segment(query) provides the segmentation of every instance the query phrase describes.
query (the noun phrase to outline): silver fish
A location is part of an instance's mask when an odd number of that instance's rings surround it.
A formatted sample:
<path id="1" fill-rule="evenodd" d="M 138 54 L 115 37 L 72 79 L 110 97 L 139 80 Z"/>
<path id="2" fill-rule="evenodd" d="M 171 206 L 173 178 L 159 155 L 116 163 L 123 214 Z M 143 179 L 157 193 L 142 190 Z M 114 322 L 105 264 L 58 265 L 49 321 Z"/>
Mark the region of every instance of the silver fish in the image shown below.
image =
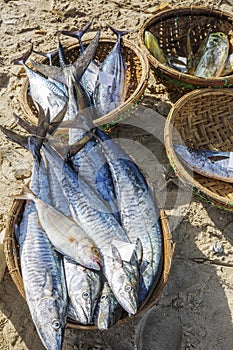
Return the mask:
<path id="1" fill-rule="evenodd" d="M 62 347 L 64 329 L 66 320 L 67 294 L 62 262 L 52 247 L 50 242 L 47 236 L 38 223 L 38 218 L 35 206 L 33 202 L 27 202 L 19 229 L 20 231 L 20 262 L 26 297 L 30 312 L 38 333 L 44 345 L 47 350 L 61 349 Z M 42 183 L 46 187 L 45 169 L 42 160 L 38 161 L 34 155 L 34 162 L 30 187 L 41 197 L 48 196 L 41 185 Z"/>
<path id="2" fill-rule="evenodd" d="M 91 188 L 85 182 L 81 177 L 76 174 L 73 170 L 47 143 L 44 148 L 46 158 L 56 170 L 56 174 L 58 178 L 71 209 L 72 215 L 75 221 L 80 224 L 87 234 L 92 237 L 96 244 L 100 248 L 106 244 L 110 244 L 113 239 L 116 239 L 128 242 L 127 235 L 111 213 L 109 212 L 104 204 Z"/>
<path id="3" fill-rule="evenodd" d="M 143 175 L 135 163 L 116 141 L 110 139 L 110 137 L 98 129 L 95 129 L 104 153 L 109 165 L 114 182 L 118 205 L 120 209 L 120 216 L 122 225 L 131 243 L 133 243 L 139 238 L 142 244 L 143 250 L 143 256 L 140 268 L 141 273 L 140 292 L 140 303 L 146 298 L 152 285 L 157 281 L 160 275 L 163 257 L 162 231 L 159 218 L 159 212 L 152 192 Z"/>
<path id="4" fill-rule="evenodd" d="M 25 186 L 21 195 L 15 196 L 18 198 L 32 200 L 35 204 L 37 210 L 39 222 L 49 238 L 51 242 L 58 251 L 84 266 L 99 271 L 102 264 L 100 253 L 94 242 L 74 221 L 40 199 L 30 190 Z"/>
<path id="5" fill-rule="evenodd" d="M 94 271 L 90 270 L 89 271 L 80 265 L 76 264 L 65 257 L 63 261 L 64 261 L 64 265 L 68 294 L 72 304 L 76 318 L 80 323 L 85 324 L 92 324 L 93 315 L 101 288 L 100 275 Z"/>
<path id="6" fill-rule="evenodd" d="M 118 38 L 116 44 L 105 59 L 100 68 L 94 92 L 94 98 L 97 110 L 98 115 L 101 116 L 105 115 L 119 106 L 125 99 L 127 90 L 126 81 L 126 68 L 123 57 L 121 51 L 121 39 L 123 35 L 130 32 L 123 32 L 110 27 L 112 31 L 116 34 Z"/>
<path id="7" fill-rule="evenodd" d="M 100 67 L 100 65 L 101 64 L 97 63 L 93 58 L 84 73 L 81 79 L 81 82 L 86 91 L 87 91 L 92 99 L 93 95 L 93 94 L 98 75 Z M 67 31 L 63 30 L 59 33 L 78 39 L 80 47 L 80 52 L 82 55 L 85 50 L 85 48 L 81 40 L 83 36 L 89 29 L 92 23 L 91 19 L 81 30 L 71 31 Z M 92 101 L 94 103 L 93 98 Z"/>
<path id="8" fill-rule="evenodd" d="M 181 160 L 183 162 L 192 170 L 204 176 L 223 181 L 233 183 L 233 152 L 227 152 L 206 150 L 194 149 L 181 145 L 175 144 L 174 149 L 177 154 Z"/>
<path id="9" fill-rule="evenodd" d="M 107 281 L 105 281 L 101 292 L 95 312 L 94 316 L 94 320 L 97 325 L 99 330 L 106 330 L 113 326 L 120 318 L 123 310 L 112 291 Z"/>
<path id="10" fill-rule="evenodd" d="M 138 291 L 135 285 L 134 276 L 130 275 L 125 271 L 121 257 L 118 250 L 115 246 L 111 244 L 102 248 L 101 251 L 103 258 L 103 271 L 111 289 L 120 305 L 130 314 L 134 315 L 137 311 L 138 301 Z"/>

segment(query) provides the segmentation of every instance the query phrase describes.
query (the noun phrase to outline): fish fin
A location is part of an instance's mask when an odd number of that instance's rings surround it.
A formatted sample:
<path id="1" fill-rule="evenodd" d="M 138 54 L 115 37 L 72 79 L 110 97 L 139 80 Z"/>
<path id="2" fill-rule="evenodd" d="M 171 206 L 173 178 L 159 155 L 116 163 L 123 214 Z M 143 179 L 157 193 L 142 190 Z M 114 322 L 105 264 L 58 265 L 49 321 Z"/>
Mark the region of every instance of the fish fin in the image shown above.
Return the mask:
<path id="1" fill-rule="evenodd" d="M 64 106 L 59 112 L 53 119 L 50 123 L 49 130 L 48 128 L 48 133 L 51 135 L 55 134 L 54 133 L 57 129 L 63 120 L 65 115 L 67 111 L 68 103 L 68 101 L 67 101 Z"/>
<path id="2" fill-rule="evenodd" d="M 123 262 L 118 249 L 112 244 L 111 245 L 112 255 L 113 261 L 117 268 L 117 265 L 119 269 L 120 268 L 123 266 Z"/>
<path id="3" fill-rule="evenodd" d="M 115 28 L 109 25 L 108 26 L 112 31 L 113 33 L 117 35 L 118 38 L 122 38 L 121 37 L 130 33 L 134 32 L 134 30 L 128 30 L 122 31 Z"/>
<path id="4" fill-rule="evenodd" d="M 35 199 L 35 195 L 34 194 L 31 190 L 30 188 L 25 185 L 24 185 L 22 189 L 22 192 L 19 194 L 15 195 L 11 195 L 8 197 L 12 197 L 16 199 L 29 200 L 31 200 Z"/>
<path id="5" fill-rule="evenodd" d="M 52 66 L 52 59 L 58 55 L 58 49 L 54 50 L 50 52 L 46 52 L 38 51 L 32 49 L 32 52 L 36 54 L 47 58 L 49 61 L 50 66 Z"/>
<path id="6" fill-rule="evenodd" d="M 90 20 L 88 23 L 83 26 L 80 30 L 68 31 L 65 30 L 57 31 L 61 34 L 76 38 L 76 39 L 81 40 L 82 36 L 88 31 L 91 26 L 93 22 L 93 20 Z"/>
<path id="7" fill-rule="evenodd" d="M 93 58 L 94 55 L 99 43 L 100 35 L 100 30 L 98 30 L 95 36 L 87 47 L 83 53 L 73 64 L 73 65 L 76 70 L 77 77 L 77 81 L 79 81 Z"/>
<path id="8" fill-rule="evenodd" d="M 25 130 L 31 134 L 36 134 L 36 126 L 30 123 L 25 121 L 17 115 L 14 113 L 13 112 L 13 116 L 18 125 L 19 125 Z"/>
<path id="9" fill-rule="evenodd" d="M 66 84 L 66 79 L 64 75 L 63 71 L 61 67 L 51 66 L 49 66 L 45 64 L 39 63 L 31 59 L 30 61 L 33 66 L 36 70 L 44 75 L 60 82 L 64 84 Z"/>
<path id="10" fill-rule="evenodd" d="M 29 146 L 29 141 L 28 143 L 29 137 L 27 136 L 23 136 L 16 133 L 11 130 L 7 129 L 0 125 L 0 129 L 5 135 L 7 139 L 12 141 L 18 144 L 24 148 L 30 151 Z"/>
<path id="11" fill-rule="evenodd" d="M 31 46 L 29 50 L 21 57 L 13 61 L 14 64 L 19 65 L 23 65 L 25 64 L 27 60 L 30 56 L 33 50 L 33 46 L 31 43 Z"/>

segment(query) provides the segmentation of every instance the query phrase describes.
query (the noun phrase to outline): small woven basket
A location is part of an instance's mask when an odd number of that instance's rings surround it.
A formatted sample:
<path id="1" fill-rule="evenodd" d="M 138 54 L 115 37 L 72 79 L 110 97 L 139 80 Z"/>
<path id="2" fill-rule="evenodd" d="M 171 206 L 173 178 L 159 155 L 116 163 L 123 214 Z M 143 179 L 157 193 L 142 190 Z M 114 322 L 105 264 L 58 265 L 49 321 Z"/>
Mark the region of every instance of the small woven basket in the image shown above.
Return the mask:
<path id="1" fill-rule="evenodd" d="M 205 200 L 221 208 L 233 211 L 233 184 L 213 179 L 191 172 L 181 162 L 175 153 L 174 146 L 175 143 L 181 143 L 191 148 L 229 151 L 233 150 L 233 89 L 210 89 L 193 90 L 180 98 L 171 109 L 165 124 L 164 137 L 166 150 L 169 161 L 179 179 L 195 193 Z"/>
<path id="2" fill-rule="evenodd" d="M 21 200 L 15 199 L 11 208 L 6 224 L 6 228 L 4 242 L 4 248 L 8 269 L 11 276 L 18 290 L 25 300 L 25 294 L 22 276 L 21 274 L 19 256 L 19 247 L 15 237 L 15 231 L 14 233 L 15 224 L 19 224 L 22 218 L 22 214 L 24 209 L 25 201 Z M 159 298 L 165 287 L 169 277 L 170 271 L 174 250 L 174 246 L 167 218 L 164 210 L 160 210 L 160 217 L 162 229 L 164 250 L 163 253 L 163 265 L 161 275 L 159 281 L 151 290 L 147 299 L 144 303 L 142 308 L 134 317 L 140 315 L 153 306 Z M 87 326 L 76 323 L 68 319 L 67 322 L 67 327 L 79 329 L 93 330 L 98 328 L 95 325 Z M 116 323 L 119 324 L 133 319 L 127 316 Z"/>
<path id="3" fill-rule="evenodd" d="M 155 75 L 157 79 L 171 90 L 178 91 L 184 93 L 191 90 L 199 88 L 216 87 L 220 88 L 233 86 L 233 75 L 215 78 L 204 79 L 190 74 L 182 73 L 162 63 L 151 54 L 144 42 L 145 31 L 150 31 L 158 40 L 160 47 L 166 55 L 176 57 L 187 57 L 187 34 L 190 29 L 190 37 L 193 53 L 195 54 L 203 41 L 210 33 L 220 31 L 226 34 L 233 28 L 233 14 L 216 9 L 203 7 L 194 7 L 170 9 L 160 12 L 153 17 L 146 21 L 140 30 L 139 35 L 139 44 L 145 52 L 152 67 Z"/>
<path id="4" fill-rule="evenodd" d="M 127 88 L 127 92 L 125 101 L 112 111 L 105 115 L 94 120 L 94 123 L 98 126 L 105 126 L 106 128 L 122 121 L 132 112 L 142 96 L 146 87 L 149 75 L 149 64 L 146 55 L 139 47 L 129 40 L 123 38 L 121 47 L 124 60 L 127 67 L 126 72 Z M 31 122 L 35 124 L 37 123 L 37 110 L 28 92 L 29 86 L 29 80 L 26 78 L 23 84 L 19 97 L 19 101 L 22 109 Z M 102 62 L 116 43 L 116 39 L 110 38 L 101 38 L 94 57 L 97 61 Z M 79 57 L 80 53 L 78 44 L 68 46 L 65 50 L 65 56 L 69 64 L 72 63 Z M 91 39 L 82 41 L 85 47 L 90 43 Z M 53 63 L 58 64 L 58 59 L 55 59 Z M 46 63 L 46 59 L 40 62 Z"/>

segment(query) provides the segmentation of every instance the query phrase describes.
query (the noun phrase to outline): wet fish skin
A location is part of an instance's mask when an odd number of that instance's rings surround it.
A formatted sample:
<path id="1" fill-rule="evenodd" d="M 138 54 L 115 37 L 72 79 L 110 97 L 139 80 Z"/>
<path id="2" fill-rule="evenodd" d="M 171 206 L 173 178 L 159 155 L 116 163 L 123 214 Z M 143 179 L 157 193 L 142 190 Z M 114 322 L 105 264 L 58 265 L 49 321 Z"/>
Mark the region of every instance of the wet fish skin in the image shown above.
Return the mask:
<path id="1" fill-rule="evenodd" d="M 130 314 L 134 315 L 137 311 L 138 301 L 138 291 L 135 285 L 135 281 L 132 275 L 128 275 L 124 268 L 123 262 L 117 249 L 112 243 L 110 245 L 103 247 L 101 251 L 103 258 L 103 271 L 111 289 L 120 305 Z"/>
<path id="2" fill-rule="evenodd" d="M 44 150 L 46 158 L 56 170 L 57 177 L 62 185 L 63 192 L 65 195 L 70 206 L 73 218 L 94 240 L 99 248 L 106 244 L 110 244 L 113 239 L 123 240 L 127 242 L 128 238 L 124 231 L 112 214 L 108 211 L 106 207 L 99 197 L 91 189 L 80 176 L 78 176 L 72 169 L 47 143 L 45 146 Z"/>
<path id="3" fill-rule="evenodd" d="M 22 195 L 16 196 L 19 198 L 25 198 L 33 201 L 36 206 L 39 221 L 52 243 L 58 251 L 84 266 L 99 271 L 102 264 L 100 253 L 93 240 L 72 220 L 61 213 L 51 206 L 47 204 L 33 194 L 33 192 L 24 187 L 24 191 Z"/>
<path id="4" fill-rule="evenodd" d="M 108 329 L 114 325 L 120 318 L 123 310 L 113 293 L 107 281 L 105 281 L 101 292 L 95 312 L 94 316 L 94 320 L 97 325 L 99 330 L 103 331 Z"/>
<path id="5" fill-rule="evenodd" d="M 139 238 L 143 248 L 143 257 L 140 266 L 140 273 L 141 279 L 140 283 L 139 304 L 145 299 L 152 285 L 160 276 L 163 258 L 162 231 L 159 216 L 159 211 L 153 194 L 143 175 L 136 164 L 118 143 L 110 138 L 107 134 L 96 128 L 96 133 L 99 138 L 105 156 L 108 162 L 115 187 L 117 202 L 120 209 L 120 216 L 122 225 L 131 243 L 134 243 Z"/>
<path id="6" fill-rule="evenodd" d="M 221 74 L 224 68 L 225 63 L 227 59 L 229 50 L 229 41 L 227 35 L 221 32 L 217 32 L 215 33 L 211 33 L 208 38 L 205 45 L 202 56 L 201 56 L 194 73 L 195 76 L 203 78 L 210 78 L 217 77 L 221 76 Z"/>
<path id="7" fill-rule="evenodd" d="M 125 99 L 126 95 L 126 68 L 123 57 L 121 51 L 121 40 L 122 36 L 129 32 L 122 32 L 110 27 L 117 35 L 117 41 L 115 45 L 105 59 L 100 68 L 93 96 L 94 98 L 98 116 L 104 115 L 108 113 L 119 106 Z"/>
<path id="8" fill-rule="evenodd" d="M 91 324 L 93 319 L 93 315 L 101 288 L 100 274 L 95 271 L 86 269 L 80 265 L 76 264 L 65 257 L 64 258 L 64 266 L 67 286 L 68 294 L 72 304 L 76 317 L 80 323 L 85 324 Z"/>
<path id="9" fill-rule="evenodd" d="M 230 152 L 215 151 L 195 149 L 189 148 L 183 145 L 174 144 L 174 149 L 177 154 L 182 161 L 192 170 L 204 176 L 231 183 L 233 182 L 233 169 L 231 164 L 230 159 L 232 159 L 232 153 Z"/>

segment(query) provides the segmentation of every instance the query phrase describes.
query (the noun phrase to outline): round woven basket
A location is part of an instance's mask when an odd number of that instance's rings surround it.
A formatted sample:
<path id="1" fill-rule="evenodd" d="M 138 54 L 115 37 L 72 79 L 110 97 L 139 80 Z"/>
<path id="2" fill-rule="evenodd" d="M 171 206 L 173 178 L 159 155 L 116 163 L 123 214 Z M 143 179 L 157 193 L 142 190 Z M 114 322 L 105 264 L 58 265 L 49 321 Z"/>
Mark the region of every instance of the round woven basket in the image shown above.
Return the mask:
<path id="1" fill-rule="evenodd" d="M 203 199 L 224 209 L 233 210 L 233 184 L 213 179 L 191 172 L 181 163 L 174 150 L 174 143 L 181 143 L 191 148 L 229 151 L 233 150 L 233 89 L 214 89 L 210 88 L 192 91 L 183 96 L 175 103 L 170 112 L 166 121 L 164 133 L 165 145 L 168 158 L 176 174 L 181 180 L 186 185 Z"/>
<path id="2" fill-rule="evenodd" d="M 19 256 L 19 249 L 18 244 L 15 238 L 15 231 L 14 233 L 15 224 L 19 224 L 22 218 L 22 214 L 24 209 L 25 201 L 21 200 L 15 199 L 11 208 L 6 224 L 6 228 L 4 242 L 4 248 L 8 269 L 11 276 L 18 290 L 25 300 L 25 294 L 22 276 L 21 274 Z M 169 277 L 170 271 L 174 250 L 174 246 L 167 218 L 164 210 L 160 209 L 160 215 L 163 237 L 163 244 L 164 248 L 163 255 L 163 264 L 160 278 L 156 285 L 152 287 L 148 297 L 140 311 L 133 317 L 140 315 L 153 306 L 160 296 L 165 287 Z M 79 329 L 93 330 L 98 328 L 95 325 L 87 326 L 76 323 L 68 319 L 67 322 L 67 327 Z M 132 319 L 133 318 L 128 316 L 118 321 L 117 325 Z"/>
<path id="3" fill-rule="evenodd" d="M 125 63 L 127 67 L 126 72 L 127 92 L 125 101 L 112 111 L 105 115 L 94 120 L 94 123 L 99 126 L 103 126 L 107 127 L 115 124 L 126 118 L 132 111 L 142 96 L 146 86 L 149 75 L 149 64 L 146 55 L 139 47 L 129 40 L 122 38 L 122 52 Z M 33 124 L 37 123 L 37 110 L 28 92 L 29 86 L 29 80 L 26 78 L 23 84 L 19 97 L 19 101 L 22 109 Z M 112 38 L 101 38 L 94 57 L 97 61 L 102 62 L 116 43 L 116 39 Z M 78 44 L 68 46 L 65 50 L 65 56 L 69 64 L 72 63 L 79 57 L 80 53 Z M 88 45 L 92 39 L 88 39 L 83 41 L 84 46 Z M 58 64 L 58 59 L 54 59 L 54 64 Z M 46 63 L 46 59 L 40 62 Z"/>
<path id="4" fill-rule="evenodd" d="M 214 32 L 220 31 L 226 34 L 233 28 L 233 14 L 216 9 L 203 7 L 193 7 L 171 9 L 160 12 L 145 22 L 141 28 L 139 34 L 139 44 L 145 52 L 157 78 L 161 82 L 171 90 L 182 92 L 186 92 L 197 88 L 218 87 L 231 87 L 233 84 L 233 75 L 215 78 L 204 79 L 190 74 L 182 73 L 162 63 L 151 54 L 144 42 L 145 31 L 149 31 L 156 36 L 161 48 L 166 55 L 176 57 L 187 57 L 187 34 L 190 29 L 190 39 L 194 56 L 206 36 Z"/>

